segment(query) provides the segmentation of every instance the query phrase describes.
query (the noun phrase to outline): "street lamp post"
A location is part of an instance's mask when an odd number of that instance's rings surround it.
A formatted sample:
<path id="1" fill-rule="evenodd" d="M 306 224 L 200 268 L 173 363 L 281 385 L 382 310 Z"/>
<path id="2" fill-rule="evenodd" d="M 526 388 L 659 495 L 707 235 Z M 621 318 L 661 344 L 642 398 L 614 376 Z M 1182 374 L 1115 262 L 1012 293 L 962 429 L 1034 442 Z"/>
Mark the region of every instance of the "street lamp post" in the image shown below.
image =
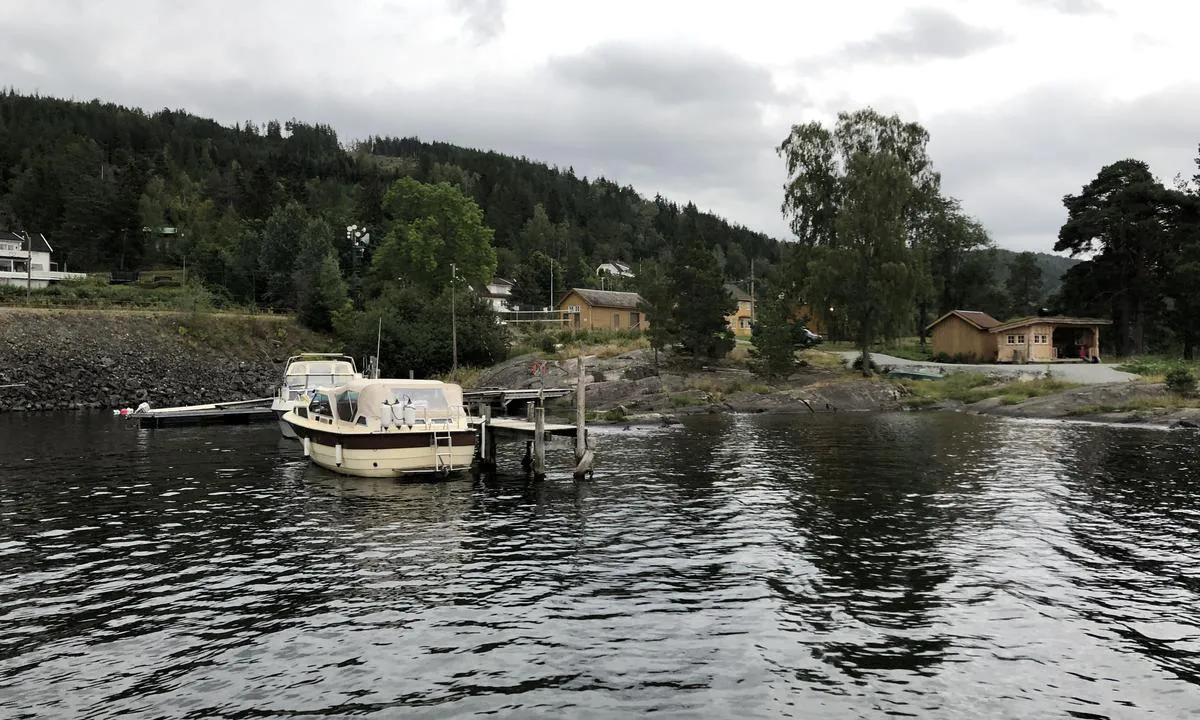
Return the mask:
<path id="1" fill-rule="evenodd" d="M 452 273 L 451 282 L 451 298 L 452 320 L 452 372 L 456 372 L 458 365 L 456 319 L 455 290 L 455 286 L 457 278 L 456 265 L 452 263 L 451 266 Z"/>

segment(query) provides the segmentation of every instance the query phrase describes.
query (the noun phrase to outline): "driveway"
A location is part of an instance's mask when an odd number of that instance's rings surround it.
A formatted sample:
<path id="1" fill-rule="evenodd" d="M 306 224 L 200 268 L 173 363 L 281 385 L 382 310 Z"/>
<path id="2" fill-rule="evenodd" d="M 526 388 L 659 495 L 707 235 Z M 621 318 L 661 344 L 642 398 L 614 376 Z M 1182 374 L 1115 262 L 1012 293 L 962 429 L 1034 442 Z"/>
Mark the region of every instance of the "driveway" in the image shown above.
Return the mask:
<path id="1" fill-rule="evenodd" d="M 1140 377 L 1134 374 L 1116 370 L 1111 365 L 1078 363 L 1033 363 L 1018 365 L 992 364 L 961 364 L 915 361 L 872 352 L 871 357 L 881 371 L 888 367 L 919 368 L 936 371 L 941 368 L 946 372 L 970 372 L 1011 376 L 1050 375 L 1055 378 L 1079 384 L 1100 384 L 1133 381 Z M 856 351 L 839 351 L 834 353 L 850 364 L 861 354 Z"/>

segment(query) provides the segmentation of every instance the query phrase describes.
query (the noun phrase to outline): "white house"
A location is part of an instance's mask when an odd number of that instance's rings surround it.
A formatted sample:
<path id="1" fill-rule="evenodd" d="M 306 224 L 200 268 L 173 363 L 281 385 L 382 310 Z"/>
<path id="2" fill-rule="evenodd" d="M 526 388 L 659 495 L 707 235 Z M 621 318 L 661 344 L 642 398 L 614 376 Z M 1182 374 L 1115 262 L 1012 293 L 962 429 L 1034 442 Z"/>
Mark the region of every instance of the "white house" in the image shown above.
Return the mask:
<path id="1" fill-rule="evenodd" d="M 610 261 L 602 264 L 597 267 L 596 274 L 601 275 L 607 274 L 625 278 L 634 278 L 635 276 L 631 268 L 628 264 L 617 261 Z"/>
<path id="2" fill-rule="evenodd" d="M 488 302 L 492 310 L 496 312 L 510 312 L 516 309 L 511 303 L 511 294 L 514 282 L 496 276 L 478 295 Z"/>
<path id="3" fill-rule="evenodd" d="M 42 234 L 16 233 L 0 230 L 0 284 L 24 287 L 43 288 L 51 283 L 66 279 L 75 279 L 87 277 L 85 273 L 60 272 L 56 263 L 51 262 L 52 247 Z"/>

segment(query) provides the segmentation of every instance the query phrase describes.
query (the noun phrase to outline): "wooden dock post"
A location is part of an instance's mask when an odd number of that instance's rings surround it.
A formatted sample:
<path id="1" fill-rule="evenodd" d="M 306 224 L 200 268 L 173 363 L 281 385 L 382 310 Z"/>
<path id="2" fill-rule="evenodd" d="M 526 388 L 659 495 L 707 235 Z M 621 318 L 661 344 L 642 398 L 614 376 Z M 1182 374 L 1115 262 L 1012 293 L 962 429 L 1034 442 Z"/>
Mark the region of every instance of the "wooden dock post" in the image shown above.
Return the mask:
<path id="1" fill-rule="evenodd" d="M 584 366 L 584 357 L 581 349 L 578 358 L 578 366 L 576 396 L 576 424 L 575 459 L 577 463 L 582 459 L 586 449 L 586 432 L 585 428 L 586 412 L 586 388 Z"/>
<path id="2" fill-rule="evenodd" d="M 578 360 L 578 376 L 576 392 L 576 422 L 575 455 L 576 465 L 572 475 L 578 480 L 591 473 L 594 460 L 594 452 L 587 447 L 586 414 L 586 387 L 583 355 L 581 350 Z"/>
<path id="3" fill-rule="evenodd" d="M 479 447 L 479 470 L 490 473 L 495 471 L 496 463 L 495 439 L 491 425 L 491 408 L 489 404 L 482 407 L 482 422 L 480 426 Z"/>
<path id="4" fill-rule="evenodd" d="M 533 443 L 533 474 L 536 479 L 544 478 L 546 473 L 545 452 L 545 408 L 539 407 L 534 410 L 534 419 L 535 429 Z"/>

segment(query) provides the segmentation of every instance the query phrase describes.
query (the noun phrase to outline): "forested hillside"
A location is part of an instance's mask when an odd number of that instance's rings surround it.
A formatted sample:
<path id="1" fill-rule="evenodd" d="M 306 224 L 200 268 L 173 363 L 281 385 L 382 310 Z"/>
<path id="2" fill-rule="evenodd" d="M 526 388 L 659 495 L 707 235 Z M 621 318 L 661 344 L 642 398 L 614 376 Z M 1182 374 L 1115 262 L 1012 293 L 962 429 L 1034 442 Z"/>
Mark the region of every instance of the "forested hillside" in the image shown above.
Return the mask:
<path id="1" fill-rule="evenodd" d="M 1065 256 L 1042 252 L 1033 253 L 1037 266 L 1041 270 L 1043 300 L 1054 297 L 1061 289 L 1063 275 L 1072 267 L 1081 261 L 1077 259 Z M 996 274 L 995 279 L 997 284 L 1002 287 L 1007 284 L 1010 276 L 1010 269 L 1014 260 L 1020 253 L 1014 251 L 997 248 L 996 253 L 996 260 L 995 264 Z"/>
<path id="2" fill-rule="evenodd" d="M 523 275 L 547 283 L 551 259 L 560 268 L 556 285 L 593 282 L 595 265 L 613 258 L 633 263 L 654 257 L 679 228 L 681 207 L 662 198 L 645 199 L 632 189 L 601 178 L 589 179 L 527 159 L 410 138 L 373 137 L 346 149 L 330 126 L 297 121 L 226 126 L 179 111 L 145 112 L 96 101 L 84 103 L 9 93 L 0 96 L 0 226 L 43 233 L 53 242 L 59 262 L 79 271 L 131 270 L 183 265 L 239 300 L 264 302 L 261 230 L 272 213 L 291 201 L 332 228 L 341 266 L 347 271 L 371 260 L 371 242 L 357 258 L 343 228 L 357 224 L 378 243 L 386 227 L 382 200 L 392 181 L 405 175 L 421 182 L 447 181 L 459 187 L 483 209 L 485 224 L 494 230 L 498 275 Z M 729 278 L 747 277 L 752 257 L 768 264 L 778 258 L 778 241 L 701 212 L 702 232 L 711 240 Z M 531 297 L 547 297 L 541 287 L 526 289 Z M 175 236 L 159 237 L 161 227 L 177 228 Z"/>

